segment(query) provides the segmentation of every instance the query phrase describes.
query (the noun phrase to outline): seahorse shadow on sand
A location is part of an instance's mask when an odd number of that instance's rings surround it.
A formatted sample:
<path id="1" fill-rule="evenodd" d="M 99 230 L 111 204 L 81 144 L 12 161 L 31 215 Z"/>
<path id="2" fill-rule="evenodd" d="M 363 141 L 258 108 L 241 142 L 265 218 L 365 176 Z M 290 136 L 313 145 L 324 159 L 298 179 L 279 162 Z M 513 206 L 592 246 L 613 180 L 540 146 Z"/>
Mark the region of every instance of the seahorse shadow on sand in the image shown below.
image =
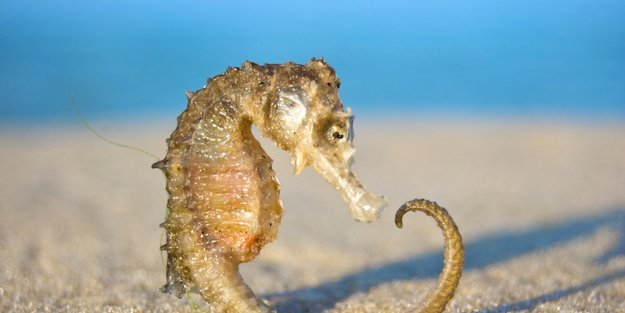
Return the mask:
<path id="1" fill-rule="evenodd" d="M 566 221 L 553 225 L 537 227 L 519 232 L 503 232 L 485 236 L 465 243 L 465 272 L 482 269 L 488 266 L 512 260 L 534 252 L 545 250 L 590 235 L 604 227 L 612 227 L 619 232 L 618 242 L 607 252 L 596 260 L 596 264 L 602 264 L 617 256 L 625 255 L 625 208 L 618 208 L 607 212 Z M 365 269 L 347 275 L 337 280 L 323 283 L 319 285 L 285 292 L 262 294 L 262 298 L 269 299 L 277 312 L 291 312 L 300 308 L 305 303 L 305 312 L 319 313 L 332 308 L 339 302 L 357 293 L 364 292 L 379 285 L 398 280 L 419 280 L 436 278 L 440 271 L 442 260 L 442 250 L 426 254 L 416 255 L 403 260 Z M 625 278 L 625 269 L 580 284 L 547 293 L 537 297 L 496 307 L 483 308 L 481 312 L 513 312 L 530 309 L 539 304 L 557 300 L 577 292 L 589 289 L 614 280 Z"/>

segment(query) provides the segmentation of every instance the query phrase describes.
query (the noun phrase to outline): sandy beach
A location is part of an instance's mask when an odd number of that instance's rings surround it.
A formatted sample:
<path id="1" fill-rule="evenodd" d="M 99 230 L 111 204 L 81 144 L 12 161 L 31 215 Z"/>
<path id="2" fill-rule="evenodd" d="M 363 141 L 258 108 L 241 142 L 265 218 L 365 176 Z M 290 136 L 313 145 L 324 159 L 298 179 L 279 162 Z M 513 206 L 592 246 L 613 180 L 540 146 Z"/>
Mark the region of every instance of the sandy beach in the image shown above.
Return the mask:
<path id="1" fill-rule="evenodd" d="M 279 239 L 265 248 L 257 259 L 243 266 L 242 273 L 252 290 L 280 312 L 405 312 L 415 308 L 433 288 L 442 265 L 442 235 L 430 217 L 415 213 L 406 216 L 403 230 L 393 226 L 394 211 L 404 202 L 417 197 L 433 200 L 447 208 L 459 226 L 466 245 L 466 264 L 463 279 L 446 312 L 625 312 L 625 126 L 616 124 L 521 121 L 380 121 L 356 119 L 354 172 L 372 192 L 386 196 L 390 204 L 379 221 L 369 224 L 354 222 L 337 192 L 310 168 L 299 176 L 293 176 L 288 156 L 263 140 L 263 146 L 273 158 L 285 210 Z M 156 291 L 165 281 L 165 269 L 159 247 L 163 232 L 158 226 L 166 215 L 166 195 L 162 173 L 149 167 L 155 161 L 150 156 L 110 145 L 77 124 L 66 127 L 40 127 L 36 129 L 0 128 L 0 288 L 0 312 L 201 312 L 203 304 L 196 296 L 180 299 Z M 98 122 L 92 125 L 112 140 L 143 148 L 161 157 L 165 154 L 165 140 L 176 125 L 174 118 L 164 122 Z"/>

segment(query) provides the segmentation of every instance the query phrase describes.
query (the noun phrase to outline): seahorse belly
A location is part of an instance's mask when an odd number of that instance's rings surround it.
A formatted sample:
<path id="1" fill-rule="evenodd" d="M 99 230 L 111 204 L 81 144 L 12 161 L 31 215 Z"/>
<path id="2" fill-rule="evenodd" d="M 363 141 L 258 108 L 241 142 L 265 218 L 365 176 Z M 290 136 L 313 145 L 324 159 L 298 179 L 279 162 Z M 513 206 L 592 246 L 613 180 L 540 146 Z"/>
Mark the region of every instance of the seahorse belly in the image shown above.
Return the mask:
<path id="1" fill-rule="evenodd" d="M 209 167 L 193 162 L 189 163 L 189 209 L 193 211 L 195 223 L 204 236 L 200 239 L 209 248 L 219 249 L 220 253 L 226 253 L 241 262 L 245 262 L 254 258 L 263 246 L 275 238 L 281 215 L 281 208 L 277 195 L 277 184 L 273 178 L 265 181 L 260 177 L 266 175 L 256 162 L 247 162 L 239 161 L 236 166 L 230 165 L 213 165 Z"/>

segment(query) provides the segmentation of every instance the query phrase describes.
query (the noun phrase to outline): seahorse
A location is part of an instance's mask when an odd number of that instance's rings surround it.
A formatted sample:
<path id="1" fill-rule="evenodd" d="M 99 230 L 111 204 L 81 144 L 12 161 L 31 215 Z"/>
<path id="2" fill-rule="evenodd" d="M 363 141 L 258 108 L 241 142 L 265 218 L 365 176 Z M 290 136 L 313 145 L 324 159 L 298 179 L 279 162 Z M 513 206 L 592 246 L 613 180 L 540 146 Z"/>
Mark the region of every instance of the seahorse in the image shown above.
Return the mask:
<path id="1" fill-rule="evenodd" d="M 323 60 L 314 59 L 303 65 L 293 63 L 260 65 L 246 60 L 240 67 L 230 67 L 223 74 L 210 78 L 204 87 L 195 92 L 187 92 L 188 105 L 178 118 L 178 125 L 167 141 L 168 149 L 166 157 L 151 166 L 163 171 L 166 177 L 168 215 L 161 225 L 166 230 L 166 243 L 160 248 L 167 252 L 166 284 L 160 290 L 179 297 L 190 290 L 197 291 L 209 305 L 212 312 L 275 312 L 255 295 L 243 280 L 238 269 L 240 264 L 254 259 L 265 245 L 271 242 L 277 237 L 283 209 L 279 194 L 280 187 L 272 169 L 272 161 L 253 135 L 251 128 L 255 126 L 261 134 L 289 153 L 295 175 L 309 165 L 336 188 L 348 205 L 351 216 L 358 221 L 369 222 L 377 219 L 386 204 L 385 198 L 369 193 L 350 170 L 354 152 L 353 143 L 353 117 L 349 108 L 345 109 L 338 95 L 340 84 L 334 69 Z M 446 211 L 432 207 L 430 211 L 451 220 Z M 449 261 L 446 254 L 446 268 L 459 265 L 458 258 Z M 451 237 L 460 238 L 457 229 L 446 224 L 447 230 L 451 229 Z M 458 280 L 450 287 L 452 296 Z M 447 291 L 442 309 L 450 297 Z"/>

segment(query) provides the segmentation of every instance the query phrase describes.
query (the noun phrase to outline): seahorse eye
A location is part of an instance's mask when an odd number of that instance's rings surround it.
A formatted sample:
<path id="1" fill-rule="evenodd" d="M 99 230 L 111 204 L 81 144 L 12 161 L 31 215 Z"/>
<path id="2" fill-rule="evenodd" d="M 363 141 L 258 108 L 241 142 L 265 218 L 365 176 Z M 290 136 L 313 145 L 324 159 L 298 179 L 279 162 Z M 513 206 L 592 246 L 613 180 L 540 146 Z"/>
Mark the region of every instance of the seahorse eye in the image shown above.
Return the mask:
<path id="1" fill-rule="evenodd" d="M 341 125 L 336 124 L 332 124 L 327 130 L 326 137 L 329 142 L 333 144 L 337 144 L 346 140 L 347 136 L 345 129 L 345 127 L 341 127 Z"/>

